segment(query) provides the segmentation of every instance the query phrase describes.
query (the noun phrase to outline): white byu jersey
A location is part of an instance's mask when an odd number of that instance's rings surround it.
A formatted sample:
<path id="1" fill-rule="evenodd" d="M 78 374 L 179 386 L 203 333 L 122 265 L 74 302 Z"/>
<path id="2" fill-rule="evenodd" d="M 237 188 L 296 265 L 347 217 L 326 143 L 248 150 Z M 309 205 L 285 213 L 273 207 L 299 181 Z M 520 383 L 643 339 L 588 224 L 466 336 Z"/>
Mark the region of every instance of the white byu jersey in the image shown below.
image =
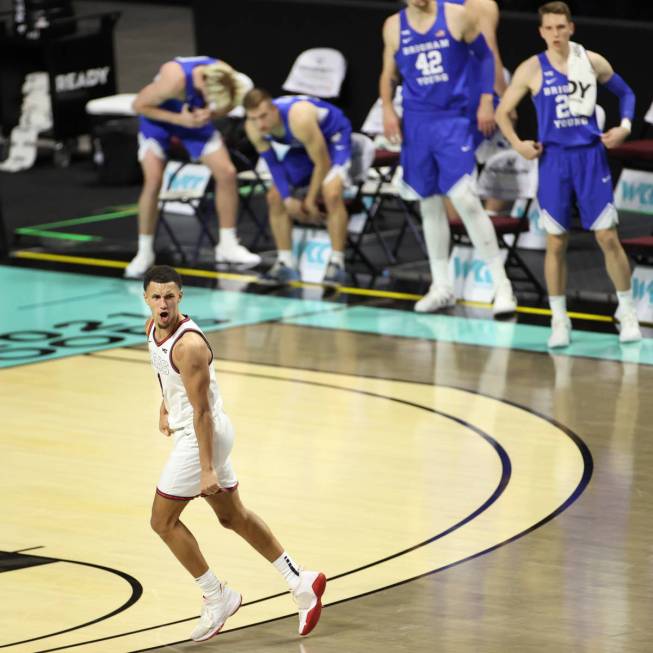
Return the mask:
<path id="1" fill-rule="evenodd" d="M 214 419 L 219 420 L 223 413 L 223 402 L 219 390 L 213 365 L 213 353 L 205 336 L 196 324 L 187 316 L 183 316 L 176 330 L 159 343 L 155 337 L 154 321 L 151 321 L 147 335 L 151 361 L 162 391 L 164 403 L 168 413 L 168 420 L 171 430 L 175 431 L 193 426 L 193 409 L 189 399 L 178 369 L 176 369 L 172 361 L 172 352 L 177 342 L 188 332 L 198 333 L 207 343 L 211 356 L 211 360 L 208 364 L 210 377 L 209 394 L 209 399 Z"/>

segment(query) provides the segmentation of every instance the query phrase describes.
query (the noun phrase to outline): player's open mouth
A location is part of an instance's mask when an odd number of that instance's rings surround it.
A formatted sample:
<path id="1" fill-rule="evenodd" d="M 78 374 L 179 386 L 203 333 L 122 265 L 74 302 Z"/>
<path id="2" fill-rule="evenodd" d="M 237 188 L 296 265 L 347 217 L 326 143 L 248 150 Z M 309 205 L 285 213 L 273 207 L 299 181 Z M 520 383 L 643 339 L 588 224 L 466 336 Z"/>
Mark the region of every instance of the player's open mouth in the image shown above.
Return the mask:
<path id="1" fill-rule="evenodd" d="M 169 313 L 167 311 L 163 311 L 160 313 L 160 317 L 163 319 L 166 319 L 168 317 Z"/>

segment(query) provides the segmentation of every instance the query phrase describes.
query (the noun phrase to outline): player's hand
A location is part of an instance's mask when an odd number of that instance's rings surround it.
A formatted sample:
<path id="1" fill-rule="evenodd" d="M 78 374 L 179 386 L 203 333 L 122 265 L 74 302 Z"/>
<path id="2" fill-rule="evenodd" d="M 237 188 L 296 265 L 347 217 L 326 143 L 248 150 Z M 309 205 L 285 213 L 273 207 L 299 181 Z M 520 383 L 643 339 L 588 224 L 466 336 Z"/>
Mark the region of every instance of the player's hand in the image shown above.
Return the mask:
<path id="1" fill-rule="evenodd" d="M 477 113 L 477 118 L 478 128 L 486 137 L 490 137 L 496 129 L 496 125 L 494 115 L 493 99 L 491 95 L 486 94 L 481 97 Z"/>
<path id="2" fill-rule="evenodd" d="M 169 437 L 172 435 L 172 431 L 169 426 L 168 415 L 164 402 L 162 401 L 160 408 L 159 425 L 159 431 L 167 437 Z"/>
<path id="3" fill-rule="evenodd" d="M 219 492 L 220 488 L 215 470 L 213 468 L 201 471 L 201 496 L 210 496 Z"/>
<path id="4" fill-rule="evenodd" d="M 167 437 L 171 437 L 172 431 L 169 425 L 167 412 L 160 411 L 159 427 L 159 431 Z"/>
<path id="5" fill-rule="evenodd" d="M 630 133 L 628 129 L 619 126 L 611 129 L 601 135 L 601 139 L 604 145 L 608 149 L 612 149 L 621 145 L 626 140 Z"/>
<path id="6" fill-rule="evenodd" d="M 305 198 L 302 204 L 302 210 L 305 217 L 306 221 L 312 224 L 320 224 L 325 220 L 325 215 L 321 211 L 317 203 L 313 200 Z"/>
<path id="7" fill-rule="evenodd" d="M 303 209 L 302 201 L 293 197 L 289 197 L 284 200 L 284 205 L 286 210 L 291 218 L 299 220 L 303 220 L 307 217 Z"/>
<path id="8" fill-rule="evenodd" d="M 208 124 L 211 119 L 211 112 L 209 108 L 196 108 L 191 110 L 187 104 L 183 104 L 181 113 L 178 114 L 178 122 L 180 126 L 191 128 L 199 128 Z"/>
<path id="9" fill-rule="evenodd" d="M 389 142 L 393 145 L 400 145 L 402 141 L 401 127 L 399 118 L 393 107 L 383 108 L 383 121 L 384 135 Z"/>
<path id="10" fill-rule="evenodd" d="M 530 140 L 521 141 L 513 147 L 522 157 L 528 160 L 532 160 L 540 157 L 543 152 L 543 147 L 541 143 Z"/>

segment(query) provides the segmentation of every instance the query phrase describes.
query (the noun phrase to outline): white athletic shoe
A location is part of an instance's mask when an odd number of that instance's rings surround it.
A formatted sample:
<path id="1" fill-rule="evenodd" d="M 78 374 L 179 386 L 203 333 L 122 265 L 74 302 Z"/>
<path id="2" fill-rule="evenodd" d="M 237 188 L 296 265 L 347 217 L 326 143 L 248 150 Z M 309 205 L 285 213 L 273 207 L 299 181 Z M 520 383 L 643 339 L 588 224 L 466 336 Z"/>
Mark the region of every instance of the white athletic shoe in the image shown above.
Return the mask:
<path id="1" fill-rule="evenodd" d="M 517 302 L 513 292 L 512 286 L 509 280 L 505 279 L 498 286 L 496 290 L 493 305 L 493 315 L 498 316 L 511 314 L 515 312 L 517 307 Z"/>
<path id="2" fill-rule="evenodd" d="M 449 287 L 431 285 L 426 295 L 416 302 L 414 309 L 416 312 L 425 313 L 435 312 L 447 308 L 453 307 L 456 303 L 456 299 L 452 291 Z"/>
<path id="3" fill-rule="evenodd" d="M 292 593 L 293 597 L 299 608 L 299 627 L 298 631 L 300 635 L 304 636 L 309 634 L 317 624 L 320 618 L 322 607 L 321 598 L 325 590 L 326 584 L 326 578 L 324 574 L 320 572 L 308 571 L 301 570 L 299 576 L 300 578 L 298 587 Z"/>
<path id="4" fill-rule="evenodd" d="M 567 316 L 563 318 L 553 318 L 551 324 L 551 334 L 548 340 L 548 348 L 563 348 L 569 346 L 571 339 L 571 331 L 572 327 L 571 322 Z"/>
<path id="5" fill-rule="evenodd" d="M 224 625 L 227 619 L 237 612 L 242 602 L 242 596 L 238 593 L 225 585 L 221 583 L 220 596 L 217 600 L 209 600 L 204 598 L 199 623 L 191 633 L 191 637 L 195 642 L 204 641 L 218 634 Z"/>
<path id="6" fill-rule="evenodd" d="M 153 252 L 149 253 L 141 253 L 139 252 L 127 266 L 124 272 L 124 277 L 137 279 L 143 277 L 148 269 L 155 263 L 155 256 Z"/>
<path id="7" fill-rule="evenodd" d="M 225 245 L 219 243 L 215 248 L 215 257 L 216 263 L 227 263 L 237 265 L 244 267 L 253 267 L 257 265 L 261 262 L 261 257 L 257 254 L 251 252 L 244 246 L 237 242 L 233 244 Z"/>
<path id="8" fill-rule="evenodd" d="M 642 336 L 636 312 L 633 310 L 631 311 L 623 312 L 617 311 L 615 316 L 619 323 L 619 339 L 621 343 L 629 343 L 641 341 Z"/>

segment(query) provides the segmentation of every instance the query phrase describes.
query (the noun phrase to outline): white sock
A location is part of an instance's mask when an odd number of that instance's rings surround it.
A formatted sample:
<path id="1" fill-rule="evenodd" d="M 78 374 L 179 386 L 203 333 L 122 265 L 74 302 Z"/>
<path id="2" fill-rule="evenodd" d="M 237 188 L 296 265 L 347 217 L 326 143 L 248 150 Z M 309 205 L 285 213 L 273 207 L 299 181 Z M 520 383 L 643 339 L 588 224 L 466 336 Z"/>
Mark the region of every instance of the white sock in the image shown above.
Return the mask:
<path id="1" fill-rule="evenodd" d="M 420 210 L 422 217 L 423 232 L 427 250 L 433 285 L 450 287 L 448 276 L 448 261 L 450 245 L 450 230 L 443 201 L 441 196 L 432 196 L 420 201 Z"/>
<path id="2" fill-rule="evenodd" d="M 285 551 L 272 564 L 288 583 L 291 591 L 294 591 L 297 587 L 299 583 L 299 574 L 300 568 Z"/>
<path id="3" fill-rule="evenodd" d="M 344 252 L 340 251 L 333 250 L 330 256 L 330 262 L 336 263 L 336 264 L 344 268 L 345 264 L 345 256 Z"/>
<path id="4" fill-rule="evenodd" d="M 566 295 L 561 295 L 559 296 L 549 296 L 549 302 L 552 313 L 552 319 L 563 319 L 567 317 L 566 300 Z"/>
<path id="5" fill-rule="evenodd" d="M 207 572 L 195 580 L 202 590 L 205 598 L 209 600 L 216 600 L 220 597 L 221 589 L 220 581 L 210 569 Z"/>
<path id="6" fill-rule="evenodd" d="M 220 228 L 219 232 L 219 243 L 224 247 L 229 247 L 237 245 L 238 243 L 236 235 L 236 228 Z"/>
<path id="7" fill-rule="evenodd" d="M 148 234 L 139 234 L 138 239 L 138 251 L 137 255 L 150 256 L 154 256 L 154 235 Z"/>
<path id="8" fill-rule="evenodd" d="M 504 264 L 500 253 L 494 257 L 486 261 L 486 263 L 492 275 L 493 280 L 495 288 L 499 286 L 503 282 L 508 279 L 505 270 Z"/>
<path id="9" fill-rule="evenodd" d="M 618 303 L 620 312 L 632 312 L 636 310 L 635 307 L 632 294 L 632 289 L 625 291 L 617 291 Z"/>
<path id="10" fill-rule="evenodd" d="M 292 267 L 293 265 L 292 254 L 292 250 L 278 250 L 277 255 L 277 260 L 282 263 L 288 267 Z"/>

